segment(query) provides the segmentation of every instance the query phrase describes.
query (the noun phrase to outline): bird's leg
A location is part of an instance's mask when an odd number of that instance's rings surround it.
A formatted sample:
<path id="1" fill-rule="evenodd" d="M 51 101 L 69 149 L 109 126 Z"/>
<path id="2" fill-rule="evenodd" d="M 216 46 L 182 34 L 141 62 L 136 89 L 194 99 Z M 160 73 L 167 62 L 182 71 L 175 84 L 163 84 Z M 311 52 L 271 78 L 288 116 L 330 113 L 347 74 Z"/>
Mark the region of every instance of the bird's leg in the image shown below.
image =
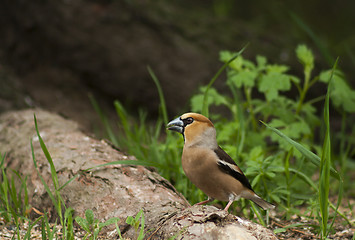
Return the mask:
<path id="1" fill-rule="evenodd" d="M 235 200 L 232 199 L 230 200 L 229 201 L 224 210 L 225 211 L 227 211 L 227 213 L 230 206 L 233 202 Z"/>
<path id="2" fill-rule="evenodd" d="M 214 200 L 213 198 L 208 197 L 208 199 L 198 203 L 194 204 L 195 205 L 201 205 L 205 204 Z"/>

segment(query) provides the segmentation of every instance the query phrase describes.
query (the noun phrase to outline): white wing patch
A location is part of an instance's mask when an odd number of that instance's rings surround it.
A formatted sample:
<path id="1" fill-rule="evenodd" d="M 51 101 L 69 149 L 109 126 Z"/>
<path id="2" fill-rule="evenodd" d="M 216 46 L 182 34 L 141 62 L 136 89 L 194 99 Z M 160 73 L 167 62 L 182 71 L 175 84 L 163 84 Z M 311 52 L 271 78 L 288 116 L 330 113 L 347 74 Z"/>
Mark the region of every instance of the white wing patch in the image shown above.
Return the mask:
<path id="1" fill-rule="evenodd" d="M 228 166 L 231 170 L 235 171 L 241 174 L 243 174 L 236 166 L 236 165 L 231 164 L 225 161 L 219 159 L 218 161 L 217 159 L 217 164 L 220 165 Z"/>

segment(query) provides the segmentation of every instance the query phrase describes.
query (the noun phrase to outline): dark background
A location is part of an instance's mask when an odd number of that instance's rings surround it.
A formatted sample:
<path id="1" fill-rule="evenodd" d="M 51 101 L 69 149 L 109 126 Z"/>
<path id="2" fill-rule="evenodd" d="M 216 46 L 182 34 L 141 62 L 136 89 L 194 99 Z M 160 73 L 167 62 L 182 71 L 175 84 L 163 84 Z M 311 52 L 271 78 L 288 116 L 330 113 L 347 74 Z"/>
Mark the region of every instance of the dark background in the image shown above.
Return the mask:
<path id="1" fill-rule="evenodd" d="M 316 67 L 314 74 L 331 67 L 336 57 L 340 56 L 339 66 L 345 73 L 350 84 L 354 87 L 355 43 L 355 1 L 251 1 L 236 1 L 230 0 L 216 1 L 162 1 L 146 1 L 142 0 L 120 1 L 44 0 L 40 1 L 2 0 L 0 6 L 0 112 L 31 106 L 38 106 L 58 113 L 80 122 L 88 130 L 99 120 L 86 95 L 92 92 L 105 111 L 113 112 L 112 100 L 119 99 L 134 115 L 138 108 L 145 108 L 149 113 L 149 117 L 154 119 L 158 113 L 159 99 L 156 88 L 147 71 L 147 65 L 151 66 L 160 81 L 166 98 L 170 118 L 189 110 L 189 98 L 199 87 L 209 81 L 222 64 L 219 60 L 219 50 L 239 51 L 246 43 L 251 43 L 243 55 L 253 61 L 257 54 L 266 56 L 270 62 L 290 65 L 293 73 L 302 78 L 302 66 L 297 61 L 294 51 L 298 44 L 305 43 L 312 49 L 316 56 Z M 322 88 L 313 87 L 309 96 L 325 93 L 325 88 L 322 84 Z M 224 83 L 220 78 L 215 85 L 223 91 Z"/>

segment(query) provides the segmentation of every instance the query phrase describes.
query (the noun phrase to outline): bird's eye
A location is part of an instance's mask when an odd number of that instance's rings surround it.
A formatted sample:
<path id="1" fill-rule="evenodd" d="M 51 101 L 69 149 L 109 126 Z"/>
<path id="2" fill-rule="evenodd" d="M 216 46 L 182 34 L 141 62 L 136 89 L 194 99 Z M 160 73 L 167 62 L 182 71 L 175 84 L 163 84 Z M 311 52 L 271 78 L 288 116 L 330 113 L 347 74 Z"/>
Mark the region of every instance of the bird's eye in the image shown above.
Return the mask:
<path id="1" fill-rule="evenodd" d="M 187 124 L 191 124 L 192 123 L 194 119 L 191 117 L 187 117 L 189 118 L 185 119 L 185 123 Z"/>

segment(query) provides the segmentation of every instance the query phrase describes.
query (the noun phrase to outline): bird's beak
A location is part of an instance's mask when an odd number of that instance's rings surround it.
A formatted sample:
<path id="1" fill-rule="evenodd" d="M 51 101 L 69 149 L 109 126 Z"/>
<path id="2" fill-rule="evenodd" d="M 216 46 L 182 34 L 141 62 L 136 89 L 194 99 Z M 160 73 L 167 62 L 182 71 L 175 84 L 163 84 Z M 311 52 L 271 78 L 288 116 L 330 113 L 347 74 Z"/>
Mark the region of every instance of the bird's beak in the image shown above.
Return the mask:
<path id="1" fill-rule="evenodd" d="M 170 130 L 177 131 L 175 132 L 183 133 L 184 129 L 184 124 L 182 120 L 181 120 L 180 117 L 177 118 L 169 122 L 167 126 L 168 128 L 166 129 Z"/>

